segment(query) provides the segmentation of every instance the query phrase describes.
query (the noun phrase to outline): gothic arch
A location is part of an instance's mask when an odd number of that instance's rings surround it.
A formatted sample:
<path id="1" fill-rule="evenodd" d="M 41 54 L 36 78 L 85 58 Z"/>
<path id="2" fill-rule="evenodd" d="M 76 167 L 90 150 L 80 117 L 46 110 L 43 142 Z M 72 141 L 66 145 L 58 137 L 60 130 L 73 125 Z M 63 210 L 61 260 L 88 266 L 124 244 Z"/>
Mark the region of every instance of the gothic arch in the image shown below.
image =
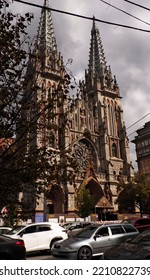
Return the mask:
<path id="1" fill-rule="evenodd" d="M 46 198 L 47 198 L 47 209 L 49 214 L 59 214 L 64 212 L 64 211 L 65 196 L 61 188 L 56 186 L 52 186 L 52 187 Z"/>
<path id="2" fill-rule="evenodd" d="M 104 193 L 101 186 L 100 185 L 95 179 L 91 177 L 90 179 L 89 177 L 86 183 L 86 188 L 89 189 L 91 195 L 93 195 L 95 199 L 95 207 L 96 205 L 100 199 L 101 199 L 104 194 Z"/>
<path id="3" fill-rule="evenodd" d="M 105 210 L 111 209 L 113 208 L 112 206 L 110 196 L 109 198 L 103 190 L 101 186 L 98 181 L 91 176 L 87 178 L 85 178 L 83 182 L 79 188 L 80 191 L 80 187 L 83 186 L 84 183 L 85 187 L 85 188 L 89 190 L 91 195 L 94 196 L 95 200 L 95 209 L 93 209 L 93 210 L 95 214 L 95 211 L 100 214 L 101 213 Z M 97 211 L 96 209 L 97 207 Z"/>

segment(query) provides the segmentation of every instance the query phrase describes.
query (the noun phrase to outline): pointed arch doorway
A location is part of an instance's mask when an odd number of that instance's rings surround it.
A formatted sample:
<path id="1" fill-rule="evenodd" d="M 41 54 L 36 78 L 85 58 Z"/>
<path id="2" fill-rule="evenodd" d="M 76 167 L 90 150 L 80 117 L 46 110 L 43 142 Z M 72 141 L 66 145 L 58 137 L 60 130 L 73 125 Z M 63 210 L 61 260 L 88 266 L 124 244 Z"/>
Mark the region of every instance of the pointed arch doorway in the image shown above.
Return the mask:
<path id="1" fill-rule="evenodd" d="M 84 180 L 85 188 L 88 189 L 89 189 L 91 195 L 94 196 L 95 200 L 95 207 L 93 210 L 93 214 L 95 214 L 98 216 L 98 220 L 111 220 L 111 213 L 113 209 L 113 207 L 104 194 L 103 190 L 101 186 L 98 182 L 97 180 L 92 177 L 90 177 Z"/>
<path id="2" fill-rule="evenodd" d="M 61 188 L 56 186 L 53 186 L 50 191 L 47 195 L 46 197 L 46 201 L 47 213 L 50 214 L 59 214 L 64 213 L 64 209 L 65 197 L 63 192 Z"/>

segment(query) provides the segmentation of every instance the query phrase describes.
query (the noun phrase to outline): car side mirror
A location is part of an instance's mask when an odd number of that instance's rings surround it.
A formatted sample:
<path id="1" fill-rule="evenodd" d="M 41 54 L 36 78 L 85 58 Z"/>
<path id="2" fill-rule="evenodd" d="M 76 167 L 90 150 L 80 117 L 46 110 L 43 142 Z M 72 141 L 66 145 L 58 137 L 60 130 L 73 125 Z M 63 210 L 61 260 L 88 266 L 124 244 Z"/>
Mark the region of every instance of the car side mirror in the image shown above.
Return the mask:
<path id="1" fill-rule="evenodd" d="M 101 237 L 101 235 L 97 234 L 94 236 L 94 240 L 96 240 L 96 239 Z"/>
<path id="2" fill-rule="evenodd" d="M 22 232 L 18 235 L 21 237 L 25 234 Z"/>

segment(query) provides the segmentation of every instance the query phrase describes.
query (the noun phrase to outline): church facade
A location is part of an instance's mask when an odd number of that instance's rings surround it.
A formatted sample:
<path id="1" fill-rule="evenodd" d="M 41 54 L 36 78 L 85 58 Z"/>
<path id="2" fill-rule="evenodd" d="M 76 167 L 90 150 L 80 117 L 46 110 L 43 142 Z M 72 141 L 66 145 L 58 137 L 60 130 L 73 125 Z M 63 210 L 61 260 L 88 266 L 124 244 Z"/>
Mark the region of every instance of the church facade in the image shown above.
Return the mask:
<path id="1" fill-rule="evenodd" d="M 50 188 L 49 193 L 45 199 L 38 202 L 36 209 L 36 214 L 45 212 L 50 215 L 58 215 L 75 213 L 76 207 L 76 200 L 77 194 L 81 186 L 85 186 L 95 198 L 95 208 L 93 213 L 97 214 L 99 219 L 103 219 L 104 215 L 106 219 L 111 219 L 113 214 L 117 212 L 117 206 L 115 203 L 117 196 L 117 188 L 121 178 L 126 182 L 133 176 L 133 169 L 130 160 L 129 143 L 123 116 L 122 99 L 116 77 L 112 75 L 111 68 L 107 65 L 102 42 L 98 28 L 97 29 L 94 17 L 91 32 L 91 39 L 89 49 L 89 61 L 88 68 L 85 72 L 85 79 L 79 82 L 78 90 L 74 98 L 66 94 L 62 107 L 61 107 L 65 113 L 65 126 L 61 125 L 61 113 L 59 120 L 61 129 L 56 132 L 46 130 L 47 138 L 49 134 L 52 141 L 47 141 L 44 145 L 60 150 L 69 147 L 72 155 L 78 164 L 78 170 L 73 182 L 68 182 L 65 187 L 62 182 L 60 188 L 56 189 L 55 187 Z M 64 66 L 63 57 L 57 49 L 57 45 L 52 22 L 52 17 L 47 0 L 45 0 L 41 15 L 34 52 L 38 55 L 39 59 L 36 62 L 36 66 L 34 74 L 38 86 L 37 95 L 47 102 L 49 97 L 52 93 L 53 89 L 59 89 L 62 79 L 67 73 Z M 42 142 L 43 133 L 34 130 L 37 146 Z M 28 68 L 32 70 L 32 60 Z M 31 84 L 29 81 L 28 86 L 28 90 L 30 90 Z M 61 109 L 59 107 L 53 109 L 57 111 Z M 45 122 L 49 121 L 47 116 Z"/>

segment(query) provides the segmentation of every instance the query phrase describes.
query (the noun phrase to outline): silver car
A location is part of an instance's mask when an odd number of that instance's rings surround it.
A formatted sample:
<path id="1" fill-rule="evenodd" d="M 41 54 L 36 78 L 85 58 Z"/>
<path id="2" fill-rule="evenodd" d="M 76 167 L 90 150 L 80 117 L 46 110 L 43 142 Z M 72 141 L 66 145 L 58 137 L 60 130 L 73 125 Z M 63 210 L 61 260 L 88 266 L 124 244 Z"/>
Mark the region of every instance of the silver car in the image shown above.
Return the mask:
<path id="1" fill-rule="evenodd" d="M 88 259 L 92 259 L 93 256 L 103 255 L 104 251 L 115 246 L 124 242 L 128 239 L 132 239 L 134 237 L 139 234 L 138 230 L 130 224 L 109 224 L 105 225 L 93 224 L 83 229 L 73 237 L 70 237 L 63 241 L 59 241 L 54 244 L 51 250 L 51 254 L 56 257 L 62 257 L 70 259 L 76 259 L 81 260 Z"/>

